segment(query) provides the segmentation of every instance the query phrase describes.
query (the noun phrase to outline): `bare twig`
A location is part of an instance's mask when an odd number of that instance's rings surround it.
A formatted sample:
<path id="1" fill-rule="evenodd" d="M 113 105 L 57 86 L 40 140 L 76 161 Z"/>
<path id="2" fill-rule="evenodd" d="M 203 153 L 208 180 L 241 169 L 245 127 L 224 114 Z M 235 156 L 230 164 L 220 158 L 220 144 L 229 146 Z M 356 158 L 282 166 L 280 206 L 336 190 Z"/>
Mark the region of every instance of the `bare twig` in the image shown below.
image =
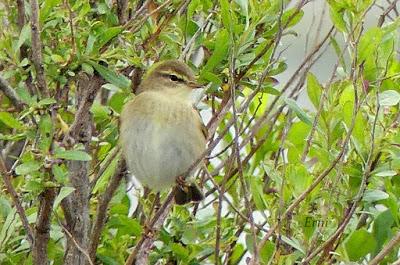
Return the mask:
<path id="1" fill-rule="evenodd" d="M 394 0 L 388 7 L 384 12 L 384 13 L 380 15 L 378 22 L 378 27 L 381 27 L 383 24 L 385 20 L 386 16 L 388 16 L 388 15 L 391 11 L 396 9 L 396 6 L 399 0 Z"/>
<path id="2" fill-rule="evenodd" d="M 259 264 L 259 252 L 257 248 L 257 237 L 254 222 L 252 204 L 251 206 L 250 200 L 248 196 L 248 189 L 247 184 L 244 178 L 241 158 L 240 156 L 239 133 L 240 135 L 237 119 L 237 115 L 235 103 L 235 92 L 236 84 L 234 78 L 235 69 L 234 60 L 234 51 L 232 49 L 230 59 L 230 78 L 229 82 L 233 104 L 232 105 L 232 112 L 234 120 L 234 127 L 235 133 L 234 144 L 235 142 L 234 152 L 237 162 L 238 172 L 245 204 L 246 208 L 248 212 L 253 239 L 253 247 L 254 251 L 253 260 L 254 264 Z"/>
<path id="3" fill-rule="evenodd" d="M 350 139 L 355 123 L 355 118 L 358 111 L 357 100 L 353 109 L 351 124 L 348 129 L 348 131 L 342 145 L 340 152 L 326 169 L 318 175 L 318 176 L 304 192 L 300 194 L 298 198 L 288 206 L 282 217 L 282 220 L 287 218 L 300 204 L 315 188 L 334 168 L 341 158 L 345 153 L 346 147 Z M 258 246 L 259 250 L 265 245 L 269 238 L 274 232 L 278 228 L 278 224 L 275 224 L 270 230 L 263 238 Z"/>

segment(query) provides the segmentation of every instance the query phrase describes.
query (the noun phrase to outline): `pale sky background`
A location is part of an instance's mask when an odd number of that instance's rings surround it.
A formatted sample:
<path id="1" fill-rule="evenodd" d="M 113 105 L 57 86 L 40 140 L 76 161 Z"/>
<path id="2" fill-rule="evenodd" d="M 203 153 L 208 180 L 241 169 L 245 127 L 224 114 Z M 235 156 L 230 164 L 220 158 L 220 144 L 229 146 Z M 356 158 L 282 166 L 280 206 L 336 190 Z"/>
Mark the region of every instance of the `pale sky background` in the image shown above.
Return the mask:
<path id="1" fill-rule="evenodd" d="M 298 33 L 298 37 L 292 36 L 287 36 L 282 39 L 281 43 L 281 47 L 284 48 L 288 47 L 283 56 L 287 61 L 288 67 L 285 72 L 277 76 L 281 88 L 298 67 L 305 56 L 308 31 L 311 30 L 308 45 L 308 51 L 312 49 L 312 45 L 315 39 L 317 26 L 323 16 L 319 41 L 327 34 L 332 25 L 330 18 L 328 4 L 323 0 L 316 0 L 307 4 L 303 9 L 304 15 L 301 21 L 293 27 L 293 30 Z M 332 74 L 333 68 L 337 61 L 337 57 L 335 52 L 331 46 L 326 51 L 310 70 L 318 79 L 321 84 L 323 84 L 327 82 Z M 367 14 L 364 26 L 366 30 L 371 27 L 376 26 L 380 15 L 383 11 L 375 5 Z M 313 111 L 313 109 L 304 90 L 299 97 L 298 102 L 301 106 Z M 335 38 L 340 44 L 344 44 L 343 33 L 338 33 Z M 385 8 L 389 5 L 385 0 L 377 0 L 376 3 Z"/>

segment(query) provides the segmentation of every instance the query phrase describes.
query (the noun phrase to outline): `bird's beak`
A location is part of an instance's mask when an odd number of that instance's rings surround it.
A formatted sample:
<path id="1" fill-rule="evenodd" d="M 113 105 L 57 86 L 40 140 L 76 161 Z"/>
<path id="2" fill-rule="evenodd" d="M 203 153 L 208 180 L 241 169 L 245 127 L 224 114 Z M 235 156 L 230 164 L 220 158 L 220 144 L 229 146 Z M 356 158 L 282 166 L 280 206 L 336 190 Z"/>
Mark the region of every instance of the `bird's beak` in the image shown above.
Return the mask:
<path id="1" fill-rule="evenodd" d="M 197 89 L 203 87 L 203 85 L 194 81 L 189 81 L 188 83 L 189 87 L 191 87 L 193 89 Z"/>

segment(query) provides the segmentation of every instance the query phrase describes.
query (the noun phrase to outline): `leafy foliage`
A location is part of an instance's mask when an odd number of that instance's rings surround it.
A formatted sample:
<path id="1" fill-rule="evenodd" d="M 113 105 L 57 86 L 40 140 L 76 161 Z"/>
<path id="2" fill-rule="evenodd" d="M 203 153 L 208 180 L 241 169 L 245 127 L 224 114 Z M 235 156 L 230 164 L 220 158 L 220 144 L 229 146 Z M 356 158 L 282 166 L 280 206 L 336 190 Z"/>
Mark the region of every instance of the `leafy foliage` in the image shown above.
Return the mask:
<path id="1" fill-rule="evenodd" d="M 39 0 L 42 53 L 45 78 L 51 98 L 43 97 L 38 86 L 38 72 L 33 63 L 31 27 L 28 20 L 21 25 L 17 23 L 21 10 L 20 1 L 3 1 L 0 47 L 0 76 L 7 81 L 25 106 L 21 110 L 4 94 L 0 94 L 0 133 L 2 189 L 7 192 L 0 194 L 0 264 L 34 264 L 28 237 L 28 233 L 7 182 L 8 177 L 31 227 L 35 228 L 46 191 L 56 190 L 50 221 L 50 238 L 47 244 L 48 258 L 54 264 L 64 264 L 70 221 L 61 201 L 79 195 L 71 176 L 73 165 L 85 165 L 89 189 L 87 216 L 91 222 L 86 228 L 90 231 L 101 212 L 97 208 L 119 168 L 118 139 L 118 119 L 123 105 L 131 98 L 141 72 L 149 67 L 150 62 L 172 58 L 181 58 L 191 65 L 207 88 L 203 106 L 212 117 L 208 124 L 210 153 L 206 156 L 208 173 L 202 168 L 197 174 L 206 193 L 206 200 L 198 205 L 174 206 L 158 234 L 149 258 L 151 264 L 162 262 L 170 264 L 242 264 L 248 256 L 261 264 L 325 263 L 370 262 L 400 230 L 400 148 L 399 113 L 400 91 L 398 48 L 398 17 L 364 30 L 363 24 L 373 2 L 369 0 L 345 1 L 328 1 L 329 13 L 333 27 L 326 37 L 320 39 L 293 77 L 279 85 L 276 76 L 287 71 L 287 64 L 279 46 L 280 41 L 296 33 L 293 27 L 302 19 L 307 2 L 235 0 L 146 1 L 147 7 L 142 7 L 143 1 L 132 1 L 121 11 L 117 6 L 125 1 Z M 153 208 L 154 194 L 150 193 L 141 198 L 139 210 L 132 218 L 127 216 L 129 207 L 125 184 L 122 180 L 109 203 L 99 243 L 94 253 L 97 262 L 103 264 L 123 264 L 142 237 Z M 96 76 L 102 79 L 100 93 L 88 110 L 90 136 L 87 142 L 69 141 L 86 135 L 70 135 L 83 104 L 82 90 L 94 85 Z M 338 58 L 338 65 L 327 83 L 322 83 L 310 69 L 326 46 L 333 48 Z M 297 98 L 304 87 L 315 111 L 309 111 L 298 103 Z M 398 251 L 393 247 L 379 264 L 387 264 L 399 259 Z M 31 18 L 32 8 L 27 2 L 22 1 L 25 7 L 24 18 Z M 87 103 L 95 98 L 96 94 L 86 97 Z M 85 87 L 83 76 L 89 77 Z"/>

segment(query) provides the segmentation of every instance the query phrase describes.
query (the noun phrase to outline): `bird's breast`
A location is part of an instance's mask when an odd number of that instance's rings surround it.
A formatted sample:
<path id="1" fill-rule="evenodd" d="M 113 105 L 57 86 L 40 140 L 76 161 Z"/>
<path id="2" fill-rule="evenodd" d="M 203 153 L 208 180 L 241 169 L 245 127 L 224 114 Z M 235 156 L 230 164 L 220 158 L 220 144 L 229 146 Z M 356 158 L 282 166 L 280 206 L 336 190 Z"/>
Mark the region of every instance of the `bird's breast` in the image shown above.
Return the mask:
<path id="1" fill-rule="evenodd" d="M 127 164 L 130 170 L 141 183 L 155 190 L 161 190 L 174 184 L 176 177 L 184 173 L 200 156 L 205 148 L 205 140 L 200 128 L 200 121 L 197 114 L 188 102 L 182 101 L 167 100 L 156 95 L 142 93 L 126 105 L 121 115 L 121 142 Z"/>

